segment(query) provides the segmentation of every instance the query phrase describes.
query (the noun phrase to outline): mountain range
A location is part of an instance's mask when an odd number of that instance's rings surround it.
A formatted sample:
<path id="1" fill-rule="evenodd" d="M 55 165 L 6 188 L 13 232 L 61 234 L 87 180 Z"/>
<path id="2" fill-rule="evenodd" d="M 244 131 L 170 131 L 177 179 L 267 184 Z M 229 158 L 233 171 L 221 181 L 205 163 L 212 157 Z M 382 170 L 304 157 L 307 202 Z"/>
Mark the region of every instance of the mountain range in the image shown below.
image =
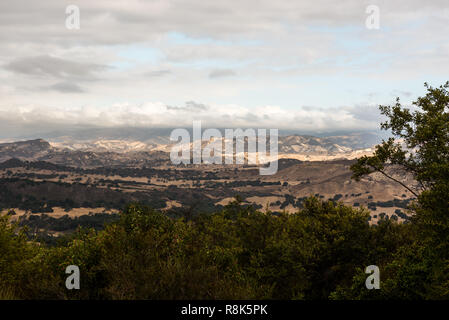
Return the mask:
<path id="1" fill-rule="evenodd" d="M 29 161 L 45 161 L 53 163 L 78 167 L 117 166 L 151 166 L 169 161 L 169 153 L 174 143 L 170 141 L 167 131 L 155 132 L 153 136 L 146 136 L 141 132 L 132 131 L 127 134 L 122 132 L 116 133 L 108 131 L 97 132 L 93 135 L 56 135 L 47 139 L 37 139 L 4 143 L 0 143 L 0 162 L 13 158 Z M 340 159 L 353 159 L 363 154 L 371 154 L 375 135 L 369 135 L 356 133 L 342 136 L 318 137 L 307 135 L 287 135 L 278 137 L 278 150 L 279 158 L 316 161 Z M 223 142 L 218 139 L 212 143 L 218 143 Z M 203 141 L 203 145 L 209 143 Z"/>

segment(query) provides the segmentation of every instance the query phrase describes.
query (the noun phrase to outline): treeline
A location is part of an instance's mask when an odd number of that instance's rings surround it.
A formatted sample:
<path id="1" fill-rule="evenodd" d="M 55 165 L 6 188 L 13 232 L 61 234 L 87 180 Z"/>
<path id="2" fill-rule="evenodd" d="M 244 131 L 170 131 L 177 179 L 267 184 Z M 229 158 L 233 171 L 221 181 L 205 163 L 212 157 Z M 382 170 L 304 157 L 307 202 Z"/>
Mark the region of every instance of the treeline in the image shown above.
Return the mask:
<path id="1" fill-rule="evenodd" d="M 81 207 L 92 208 L 105 207 L 103 208 L 122 210 L 129 202 L 139 202 L 157 209 L 166 208 L 166 200 L 177 199 L 183 202 L 188 202 L 191 198 L 196 197 L 201 201 L 209 198 L 192 190 L 184 191 L 177 188 L 171 188 L 165 192 L 158 190 L 150 190 L 143 192 L 138 191 L 131 193 L 124 192 L 107 188 L 101 188 L 90 185 L 77 182 L 73 183 L 42 181 L 42 182 L 24 179 L 14 178 L 5 178 L 0 180 L 0 209 L 17 208 L 23 210 L 28 210 L 33 213 L 52 212 L 52 207 L 60 207 L 64 208 L 68 211 L 72 209 Z"/>
<path id="2" fill-rule="evenodd" d="M 66 172 L 85 176 L 90 175 L 118 176 L 125 177 L 141 178 L 142 177 L 152 178 L 152 177 L 169 180 L 180 179 L 192 179 L 199 178 L 206 180 L 229 179 L 229 176 L 225 177 L 221 176 L 221 173 L 210 171 L 203 172 L 205 171 L 190 169 L 182 169 L 182 170 L 174 168 L 163 169 L 143 166 L 139 168 L 131 167 L 100 166 L 95 168 L 86 168 L 66 166 L 44 161 L 23 161 L 19 159 L 13 158 L 0 163 L 0 169 L 24 168 L 28 170 L 32 169 L 43 170 L 49 170 L 57 172 Z M 29 175 L 29 173 L 25 173 L 22 175 Z M 16 176 L 21 175 L 16 173 Z"/>
<path id="3" fill-rule="evenodd" d="M 18 229 L 17 225 L 10 226 L 4 216 L 0 224 L 0 285 L 2 298 L 35 299 L 317 299 L 340 298 L 343 288 L 352 288 L 356 276 L 367 266 L 373 264 L 383 265 L 391 260 L 413 237 L 410 226 L 384 221 L 373 227 L 368 224 L 369 213 L 361 208 L 357 210 L 331 201 L 322 201 L 313 197 L 304 201 L 304 209 L 295 214 L 275 215 L 258 211 L 251 206 L 244 206 L 237 200 L 231 203 L 221 211 L 211 215 L 198 215 L 189 220 L 182 218 L 170 218 L 161 212 L 138 205 L 130 205 L 120 216 L 119 220 L 108 225 L 101 231 L 80 229 L 64 241 L 60 238 L 59 245 L 49 246 L 28 239 L 24 230 Z M 77 265 L 81 272 L 81 289 L 69 291 L 65 287 L 65 268 L 69 265 Z M 42 227 L 46 219 L 36 221 L 38 227 Z"/>
<path id="4" fill-rule="evenodd" d="M 0 209 L 17 208 L 23 210 L 28 210 L 32 213 L 38 213 L 53 212 L 52 208 L 61 207 L 68 211 L 74 208 L 94 208 L 103 207 L 107 209 L 123 210 L 127 203 L 138 202 L 156 209 L 163 209 L 167 207 L 167 201 L 175 200 L 187 207 L 195 206 L 196 212 L 209 213 L 219 210 L 223 206 L 214 204 L 217 200 L 208 196 L 202 188 L 180 188 L 174 185 L 170 185 L 164 190 L 155 189 L 142 191 L 128 192 L 123 192 L 119 189 L 103 188 L 96 185 L 78 182 L 71 183 L 46 181 L 37 181 L 15 178 L 0 178 Z M 220 189 L 214 190 L 214 196 L 222 198 L 231 197 L 235 195 L 233 188 Z M 243 197 L 260 196 L 268 196 L 272 193 L 259 191 L 255 192 L 240 192 Z M 124 187 L 117 181 L 110 181 L 116 186 Z M 171 211 L 180 211 L 174 207 Z"/>
<path id="5" fill-rule="evenodd" d="M 77 217 L 69 217 L 67 214 L 57 219 L 46 214 L 36 215 L 30 215 L 28 218 L 20 217 L 17 222 L 19 227 L 25 227 L 32 232 L 36 233 L 40 230 L 48 231 L 48 230 L 60 232 L 73 231 L 80 227 L 83 228 L 92 228 L 96 230 L 102 230 L 106 224 L 118 220 L 118 215 L 113 213 L 98 213 L 94 214 L 88 214 Z"/>

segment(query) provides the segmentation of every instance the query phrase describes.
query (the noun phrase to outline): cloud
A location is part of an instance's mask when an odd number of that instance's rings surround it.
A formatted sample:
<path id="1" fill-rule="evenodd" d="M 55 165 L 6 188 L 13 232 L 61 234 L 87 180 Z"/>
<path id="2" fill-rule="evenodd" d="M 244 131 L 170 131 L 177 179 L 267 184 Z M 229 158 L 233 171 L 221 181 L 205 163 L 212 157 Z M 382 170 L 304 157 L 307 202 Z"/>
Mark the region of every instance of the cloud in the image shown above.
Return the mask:
<path id="1" fill-rule="evenodd" d="M 57 91 L 63 93 L 82 93 L 87 92 L 82 88 L 75 83 L 65 82 L 60 82 L 53 85 L 46 87 L 42 88 L 45 90 L 52 90 Z"/>
<path id="2" fill-rule="evenodd" d="M 20 58 L 14 60 L 4 66 L 6 70 L 16 73 L 27 75 L 37 76 L 47 78 L 57 78 L 61 79 L 68 78 L 74 78 L 92 80 L 96 78 L 95 73 L 97 72 L 106 70 L 108 66 L 99 64 L 87 63 L 81 63 L 46 55 L 37 56 Z"/>
<path id="3" fill-rule="evenodd" d="M 350 107 L 345 107 L 344 110 L 350 114 L 355 120 L 359 120 L 378 124 L 383 120 L 381 113 L 380 113 L 378 105 L 358 105 Z"/>
<path id="4" fill-rule="evenodd" d="M 189 101 L 187 102 L 186 102 L 184 107 L 170 106 L 166 105 L 167 110 L 183 111 L 190 112 L 194 112 L 205 111 L 209 109 L 209 107 L 203 104 L 197 103 L 193 101 Z"/>
<path id="5" fill-rule="evenodd" d="M 234 76 L 236 76 L 236 74 L 233 70 L 227 69 L 218 69 L 211 71 L 209 74 L 209 78 L 213 79 L 218 78 Z"/>
<path id="6" fill-rule="evenodd" d="M 402 97 L 400 96 L 405 97 L 403 96 L 407 97 L 411 97 L 413 95 L 412 92 L 408 91 L 400 90 L 394 90 L 389 94 L 393 97 Z"/>
<path id="7" fill-rule="evenodd" d="M 161 77 L 172 73 L 171 72 L 170 70 L 155 70 L 153 71 L 149 71 L 144 73 L 144 76 L 147 77 Z"/>
<path id="8" fill-rule="evenodd" d="M 8 136 L 12 127 L 14 132 L 21 128 L 26 128 L 27 132 L 34 129 L 35 133 L 84 127 L 88 128 L 101 127 L 109 127 L 113 128 L 128 127 L 160 128 L 191 127 L 193 121 L 201 120 L 203 127 L 222 128 L 269 128 L 286 129 L 307 132 L 326 132 L 340 130 L 373 130 L 379 128 L 378 116 L 373 107 L 356 106 L 351 108 L 343 107 L 330 110 L 309 107 L 292 110 L 284 110 L 277 106 L 262 106 L 255 108 L 249 108 L 239 105 L 206 105 L 191 101 L 180 107 L 168 106 L 159 102 L 149 102 L 139 105 L 135 105 L 127 103 L 113 105 L 107 108 L 103 108 L 93 105 L 70 109 L 30 105 L 12 108 L 0 108 L 0 137 Z"/>
<path id="9" fill-rule="evenodd" d="M 59 126 L 85 126 L 156 125 L 167 126 L 188 125 L 191 120 L 199 117 L 214 126 L 257 126 L 317 129 L 378 127 L 376 109 L 370 105 L 391 103 L 393 93 L 409 100 L 423 92 L 422 83 L 426 81 L 433 85 L 444 83 L 449 73 L 449 46 L 446 41 L 449 30 L 449 3 L 445 0 L 422 1 L 416 0 L 378 1 L 380 9 L 380 30 L 365 29 L 366 9 L 372 0 L 325 0 L 303 1 L 241 0 L 218 1 L 190 0 L 126 0 L 77 0 L 81 15 L 81 29 L 69 31 L 65 26 L 65 1 L 56 0 L 36 1 L 0 1 L 0 105 L 1 130 L 27 130 Z M 208 103 L 189 102 L 183 105 L 183 101 L 203 101 Z"/>

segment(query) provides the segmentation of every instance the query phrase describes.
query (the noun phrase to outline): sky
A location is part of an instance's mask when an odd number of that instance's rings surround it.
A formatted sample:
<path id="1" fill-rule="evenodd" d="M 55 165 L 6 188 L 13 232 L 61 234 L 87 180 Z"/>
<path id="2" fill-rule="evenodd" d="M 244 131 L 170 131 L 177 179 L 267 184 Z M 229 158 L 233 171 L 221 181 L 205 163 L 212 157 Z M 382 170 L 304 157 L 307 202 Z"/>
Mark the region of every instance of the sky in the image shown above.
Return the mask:
<path id="1" fill-rule="evenodd" d="M 378 104 L 392 104 L 397 96 L 406 105 L 425 93 L 424 82 L 438 86 L 449 80 L 449 2 L 445 0 L 378 0 L 303 1 L 243 0 L 212 1 L 200 0 L 114 0 L 77 1 L 53 0 L 32 1 L 20 0 L 0 0 L 0 138 L 67 128 L 102 127 L 190 127 L 193 120 L 202 120 L 203 126 L 222 128 L 241 127 L 291 129 L 307 132 L 319 132 L 345 130 L 373 130 L 379 128 Z M 80 29 L 67 28 L 65 20 L 73 18 L 73 12 L 65 13 L 68 5 L 79 7 Z M 368 28 L 365 22 L 373 16 L 366 8 L 373 5 L 379 9 L 379 28 Z"/>

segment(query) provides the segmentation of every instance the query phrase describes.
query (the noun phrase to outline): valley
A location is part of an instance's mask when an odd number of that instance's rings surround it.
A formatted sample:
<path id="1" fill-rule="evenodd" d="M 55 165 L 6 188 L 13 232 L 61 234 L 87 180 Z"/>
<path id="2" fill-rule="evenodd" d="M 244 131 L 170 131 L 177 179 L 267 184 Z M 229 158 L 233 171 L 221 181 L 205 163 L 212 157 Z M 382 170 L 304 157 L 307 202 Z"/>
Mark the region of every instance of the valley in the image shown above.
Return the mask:
<path id="1" fill-rule="evenodd" d="M 189 218 L 194 214 L 207 214 L 221 209 L 237 197 L 245 205 L 251 205 L 260 210 L 278 214 L 282 212 L 292 213 L 300 209 L 304 200 L 308 197 L 313 196 L 358 207 L 364 207 L 371 212 L 370 223 L 375 223 L 382 217 L 402 221 L 408 221 L 407 208 L 415 198 L 409 191 L 380 174 L 372 174 L 359 181 L 351 179 L 350 165 L 356 160 L 342 159 L 342 155 L 325 148 L 321 144 L 312 147 L 302 146 L 310 152 L 293 152 L 300 147 L 287 143 L 293 140 L 298 143 L 298 137 L 282 138 L 283 156 L 279 158 L 277 174 L 261 176 L 257 165 L 220 165 L 212 164 L 190 165 L 171 165 L 168 153 L 159 145 L 156 151 L 136 151 L 128 152 L 60 149 L 41 139 L 0 145 L 0 208 L 4 214 L 10 214 L 13 221 L 34 227 L 35 233 L 56 235 L 72 231 L 78 226 L 101 228 L 106 221 L 116 218 L 119 211 L 131 202 L 138 202 L 163 211 L 172 216 Z M 391 166 L 388 172 L 412 186 L 414 181 Z M 325 161 L 298 160 L 317 155 L 319 148 Z M 359 153 L 363 152 L 345 147 L 344 152 Z"/>

